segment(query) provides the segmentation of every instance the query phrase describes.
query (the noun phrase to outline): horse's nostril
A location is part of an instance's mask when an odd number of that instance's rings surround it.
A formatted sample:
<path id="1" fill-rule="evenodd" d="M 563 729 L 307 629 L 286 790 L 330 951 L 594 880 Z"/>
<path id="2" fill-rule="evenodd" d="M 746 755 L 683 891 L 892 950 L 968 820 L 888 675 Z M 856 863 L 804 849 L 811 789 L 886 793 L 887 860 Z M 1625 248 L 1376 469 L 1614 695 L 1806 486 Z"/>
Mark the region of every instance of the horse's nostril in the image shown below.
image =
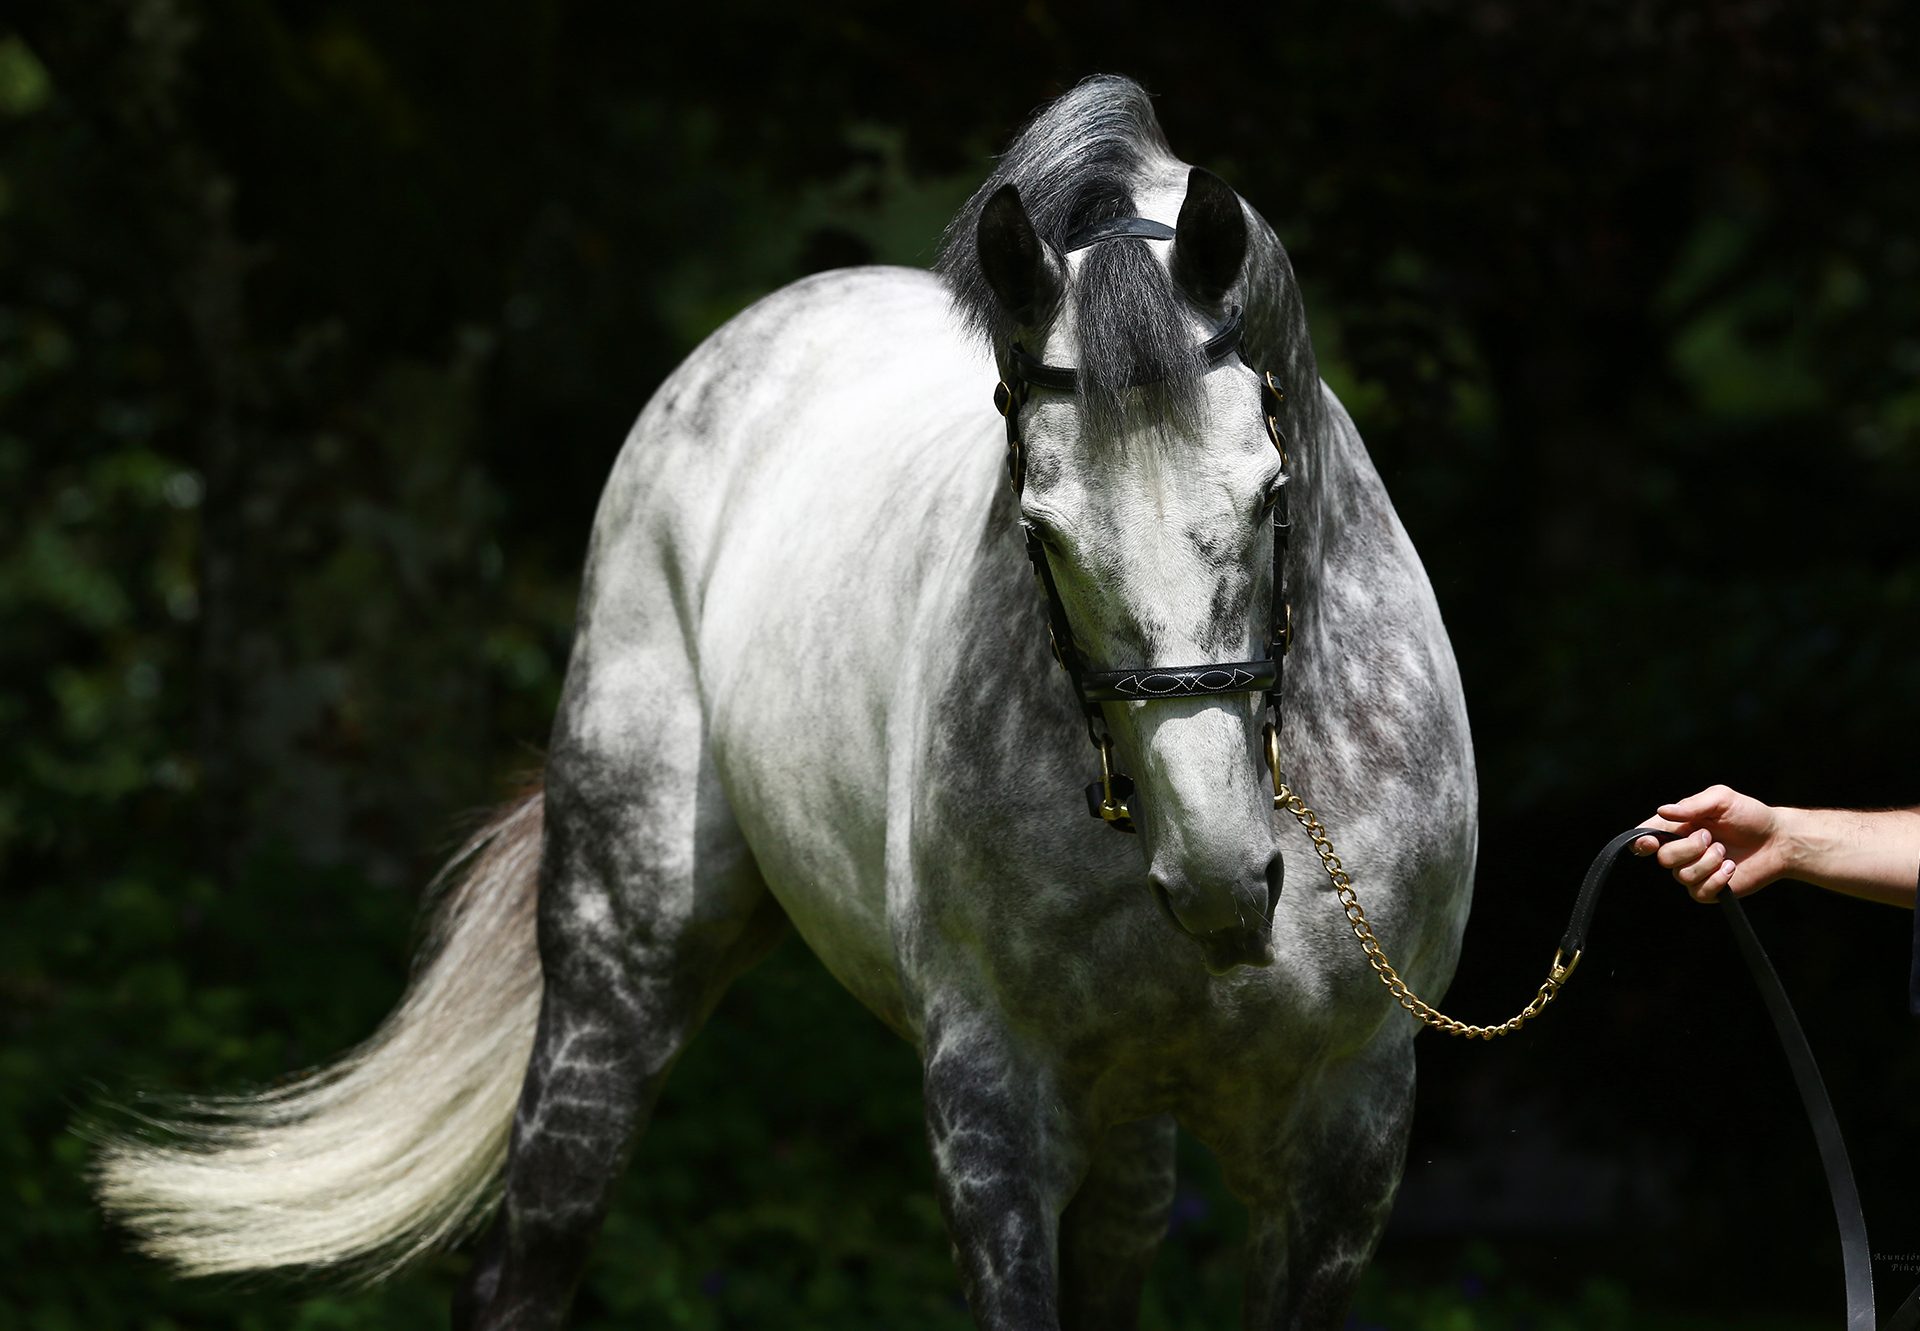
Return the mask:
<path id="1" fill-rule="evenodd" d="M 1271 926 L 1282 892 L 1284 880 L 1284 866 L 1280 855 L 1275 855 L 1269 862 L 1265 875 L 1267 883 L 1267 902 L 1265 916 L 1267 923 Z"/>
<path id="2" fill-rule="evenodd" d="M 1150 875 L 1149 880 L 1150 893 L 1163 914 L 1175 928 L 1184 933 L 1188 932 L 1179 919 L 1173 907 L 1169 893 L 1164 883 L 1156 875 Z"/>

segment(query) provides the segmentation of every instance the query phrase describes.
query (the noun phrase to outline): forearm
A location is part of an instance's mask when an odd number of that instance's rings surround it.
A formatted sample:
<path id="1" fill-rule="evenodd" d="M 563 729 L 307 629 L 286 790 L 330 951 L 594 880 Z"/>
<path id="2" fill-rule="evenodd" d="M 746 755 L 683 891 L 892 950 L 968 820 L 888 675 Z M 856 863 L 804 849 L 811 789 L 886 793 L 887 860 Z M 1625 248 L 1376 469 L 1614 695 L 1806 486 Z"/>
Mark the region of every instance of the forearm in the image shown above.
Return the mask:
<path id="1" fill-rule="evenodd" d="M 1915 905 L 1916 876 L 1920 876 L 1920 808 L 1879 810 L 1810 809 L 1779 808 L 1785 839 L 1786 874 L 1833 891 L 1911 908 Z"/>

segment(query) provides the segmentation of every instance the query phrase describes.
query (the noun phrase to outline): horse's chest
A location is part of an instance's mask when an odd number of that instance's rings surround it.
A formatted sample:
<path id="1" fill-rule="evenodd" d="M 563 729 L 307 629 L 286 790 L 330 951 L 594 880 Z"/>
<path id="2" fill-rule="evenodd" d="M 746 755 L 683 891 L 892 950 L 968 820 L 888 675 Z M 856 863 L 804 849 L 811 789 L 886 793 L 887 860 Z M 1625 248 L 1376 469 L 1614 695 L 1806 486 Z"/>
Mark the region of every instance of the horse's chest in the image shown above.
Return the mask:
<path id="1" fill-rule="evenodd" d="M 1374 1024 L 1379 1016 L 1365 989 L 1359 1002 L 1349 1002 L 1342 976 L 1330 975 L 1319 942 L 1281 943 L 1275 966 L 1214 977 L 1205 972 L 1196 949 L 1151 912 L 1135 923 L 1103 921 L 1072 946 L 1046 951 L 1010 945 L 996 950 L 992 972 L 999 1003 L 1017 1025 L 1074 1083 L 1100 1087 L 1130 1103 L 1163 1101 L 1223 1080 L 1271 1080 L 1277 1070 L 1296 1069 L 1348 1044 L 1361 1027 Z M 1146 1113 L 1171 1106 L 1150 1103 Z"/>

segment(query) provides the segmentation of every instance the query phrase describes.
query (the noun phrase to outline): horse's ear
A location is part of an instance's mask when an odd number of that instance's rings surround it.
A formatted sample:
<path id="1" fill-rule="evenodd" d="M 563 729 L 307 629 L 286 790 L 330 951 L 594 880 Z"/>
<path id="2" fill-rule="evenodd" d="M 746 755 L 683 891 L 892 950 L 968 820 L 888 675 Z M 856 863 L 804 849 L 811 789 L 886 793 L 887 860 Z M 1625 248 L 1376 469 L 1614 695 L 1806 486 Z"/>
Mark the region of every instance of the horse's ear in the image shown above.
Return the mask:
<path id="1" fill-rule="evenodd" d="M 1248 244 L 1246 224 L 1238 194 L 1220 177 L 1197 166 L 1190 171 L 1187 193 L 1177 220 L 1176 235 L 1169 262 L 1172 274 L 1181 288 L 1203 306 L 1217 305 L 1238 279 Z"/>
<path id="2" fill-rule="evenodd" d="M 1045 322 L 1058 302 L 1063 286 L 1062 263 L 1035 230 L 1014 185 L 1007 182 L 988 199 L 980 214 L 976 232 L 979 260 L 987 282 L 1016 326 L 1033 327 Z"/>

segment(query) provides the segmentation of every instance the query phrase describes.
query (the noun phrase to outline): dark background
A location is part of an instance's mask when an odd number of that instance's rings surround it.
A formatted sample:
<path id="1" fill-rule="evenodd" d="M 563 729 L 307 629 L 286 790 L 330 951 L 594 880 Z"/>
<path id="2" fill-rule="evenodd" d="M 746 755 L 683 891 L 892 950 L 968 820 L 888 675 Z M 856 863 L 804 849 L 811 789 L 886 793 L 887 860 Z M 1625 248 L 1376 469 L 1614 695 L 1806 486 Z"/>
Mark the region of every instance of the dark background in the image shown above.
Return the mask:
<path id="1" fill-rule="evenodd" d="M 824 266 L 929 262 L 940 227 L 1030 109 L 1089 71 L 1130 72 L 1154 91 L 1175 150 L 1229 178 L 1279 229 L 1305 286 L 1323 370 L 1353 411 L 1434 579 L 1465 676 L 1483 780 L 1482 873 L 1452 1011 L 1498 1021 L 1537 983 L 1588 854 L 1655 804 L 1721 779 L 1777 802 L 1908 804 L 1920 799 L 1915 504 L 1920 495 L 1920 137 L 1913 8 L 1895 3 L 1364 3 L 1297 6 L 593 6 L 514 0 L 447 6 L 211 0 L 35 1 L 0 18 L 0 1327 L 388 1328 L 440 1325 L 458 1253 L 378 1291 L 173 1283 L 106 1232 L 83 1194 L 75 1118 L 100 1093 L 241 1086 L 323 1059 L 371 1030 L 404 979 L 417 890 L 459 829 L 537 763 L 561 676 L 591 508 L 624 431 L 663 374 L 703 335 L 761 293 Z M 1616 887 L 1565 1002 L 1522 1037 L 1492 1046 L 1422 1037 L 1421 1115 L 1396 1223 L 1363 1292 L 1355 1324 L 1399 1328 L 1817 1327 L 1838 1323 L 1838 1254 L 1807 1128 L 1720 920 L 1649 870 Z M 684 1064 L 622 1192 L 577 1311 L 580 1327 L 963 1327 L 929 1182 L 913 1061 L 792 943 L 738 988 Z M 1874 1222 L 1883 1294 L 1920 1280 L 1915 1029 L 1904 1014 L 1910 916 L 1783 883 L 1753 907 L 1824 1061 Z M 1150 1328 L 1236 1325 L 1238 1215 L 1196 1150 L 1149 1302 Z"/>

